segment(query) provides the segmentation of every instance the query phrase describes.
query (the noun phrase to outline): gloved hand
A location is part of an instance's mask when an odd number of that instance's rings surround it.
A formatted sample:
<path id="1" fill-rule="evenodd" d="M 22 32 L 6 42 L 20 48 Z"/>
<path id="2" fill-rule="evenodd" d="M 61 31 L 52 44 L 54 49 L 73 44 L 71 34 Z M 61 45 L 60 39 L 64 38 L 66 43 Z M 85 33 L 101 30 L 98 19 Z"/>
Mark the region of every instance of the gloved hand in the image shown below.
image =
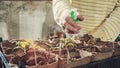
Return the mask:
<path id="1" fill-rule="evenodd" d="M 0 39 L 0 43 L 4 41 L 3 40 L 1 36 Z"/>
<path id="2" fill-rule="evenodd" d="M 120 34 L 119 34 L 115 41 L 117 42 L 120 41 Z"/>
<path id="3" fill-rule="evenodd" d="M 120 40 L 120 33 L 117 39 L 118 39 L 119 42 Z"/>

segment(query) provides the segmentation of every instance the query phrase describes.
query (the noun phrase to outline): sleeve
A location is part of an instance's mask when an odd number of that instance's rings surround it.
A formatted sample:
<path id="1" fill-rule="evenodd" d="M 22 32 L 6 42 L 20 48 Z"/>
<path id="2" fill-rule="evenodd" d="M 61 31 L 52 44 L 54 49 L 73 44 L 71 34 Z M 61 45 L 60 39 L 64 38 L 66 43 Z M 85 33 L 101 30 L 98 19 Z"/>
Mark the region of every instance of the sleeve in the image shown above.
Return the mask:
<path id="1" fill-rule="evenodd" d="M 108 17 L 104 20 L 102 25 L 93 33 L 93 36 L 96 37 L 100 38 L 104 41 L 115 41 L 115 40 L 120 33 L 120 0 L 118 0 L 118 1 L 115 7 L 111 13 L 110 13 L 109 17 Z"/>
<path id="2" fill-rule="evenodd" d="M 71 7 L 71 5 L 70 5 L 72 0 L 53 0 L 53 8 L 54 18 L 58 25 L 59 23 L 60 27 L 62 23 L 69 11 Z"/>

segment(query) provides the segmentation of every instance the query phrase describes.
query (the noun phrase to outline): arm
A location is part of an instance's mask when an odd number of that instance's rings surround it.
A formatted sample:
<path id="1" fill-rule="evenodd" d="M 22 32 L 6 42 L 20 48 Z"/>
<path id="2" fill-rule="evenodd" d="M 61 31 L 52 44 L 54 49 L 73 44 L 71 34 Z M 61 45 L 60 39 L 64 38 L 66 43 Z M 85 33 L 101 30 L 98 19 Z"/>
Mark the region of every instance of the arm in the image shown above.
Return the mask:
<path id="1" fill-rule="evenodd" d="M 118 4 L 114 7 L 116 8 L 112 10 L 114 11 L 109 15 L 110 16 L 106 18 L 103 22 L 103 23 L 93 34 L 94 37 L 98 37 L 99 39 L 99 36 L 102 40 L 107 41 L 114 41 L 120 33 L 120 0 L 116 3 Z"/>
<path id="2" fill-rule="evenodd" d="M 71 1 L 73 0 L 53 0 L 53 6 L 54 18 L 58 25 L 59 24 L 63 29 L 63 25 L 65 27 L 67 27 L 68 32 L 71 33 L 78 33 L 80 29 L 80 28 L 77 24 L 76 25 L 70 17 L 69 18 L 69 13 L 72 8 L 71 5 Z M 84 20 L 82 19 L 84 18 L 78 15 L 78 19 L 80 20 Z"/>
<path id="3" fill-rule="evenodd" d="M 54 18 L 58 25 L 59 23 L 60 27 L 62 23 L 61 24 L 62 16 L 65 20 L 65 17 L 68 13 L 70 9 L 70 1 L 68 0 L 53 0 L 53 8 Z"/>

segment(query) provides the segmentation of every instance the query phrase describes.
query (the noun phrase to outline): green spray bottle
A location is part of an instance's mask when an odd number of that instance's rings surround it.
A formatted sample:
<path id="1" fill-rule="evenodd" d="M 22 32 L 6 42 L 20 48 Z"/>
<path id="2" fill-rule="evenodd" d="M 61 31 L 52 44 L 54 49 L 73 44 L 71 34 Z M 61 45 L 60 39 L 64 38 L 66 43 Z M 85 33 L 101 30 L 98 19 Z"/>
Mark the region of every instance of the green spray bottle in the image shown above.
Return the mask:
<path id="1" fill-rule="evenodd" d="M 79 21 L 78 20 L 78 18 L 77 17 L 74 9 L 72 9 L 71 11 L 70 9 L 69 15 L 71 19 L 75 22 Z"/>

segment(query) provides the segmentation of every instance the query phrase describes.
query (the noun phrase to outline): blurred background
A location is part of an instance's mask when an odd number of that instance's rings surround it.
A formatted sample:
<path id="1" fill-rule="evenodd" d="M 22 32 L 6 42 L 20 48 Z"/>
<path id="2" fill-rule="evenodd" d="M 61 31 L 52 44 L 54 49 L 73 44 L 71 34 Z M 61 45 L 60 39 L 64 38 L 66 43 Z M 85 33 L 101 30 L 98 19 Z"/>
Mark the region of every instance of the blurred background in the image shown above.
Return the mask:
<path id="1" fill-rule="evenodd" d="M 59 31 L 59 26 L 55 23 L 52 10 L 52 1 L 48 0 L 40 0 L 38 1 L 0 1 L 0 37 L 3 37 L 4 40 L 9 39 L 27 39 L 34 40 L 41 39 L 45 39 L 46 36 L 50 33 L 55 31 Z"/>

